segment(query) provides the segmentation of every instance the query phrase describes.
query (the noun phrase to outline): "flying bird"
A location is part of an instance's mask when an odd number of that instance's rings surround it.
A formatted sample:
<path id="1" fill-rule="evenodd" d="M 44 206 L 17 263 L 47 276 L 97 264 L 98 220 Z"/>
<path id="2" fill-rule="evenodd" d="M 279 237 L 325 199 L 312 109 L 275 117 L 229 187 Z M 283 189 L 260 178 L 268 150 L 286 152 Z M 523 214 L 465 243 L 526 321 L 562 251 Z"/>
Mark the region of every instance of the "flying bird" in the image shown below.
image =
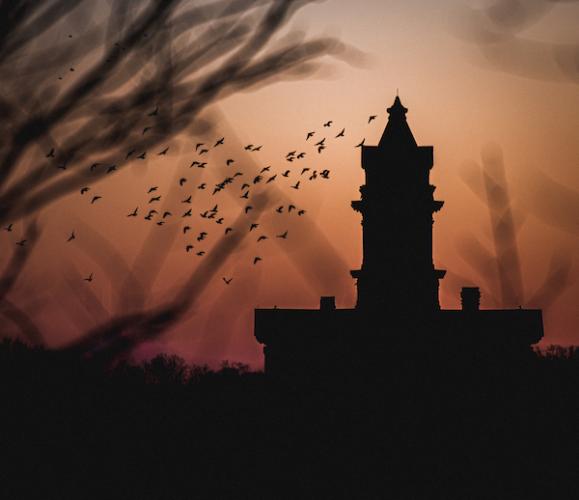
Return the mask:
<path id="1" fill-rule="evenodd" d="M 355 146 L 356 148 L 364 146 L 365 138 L 360 142 L 360 143 Z"/>
<path id="2" fill-rule="evenodd" d="M 233 278 L 230 278 L 228 279 L 224 277 L 222 279 L 225 283 L 225 284 L 229 285 L 231 282 Z"/>
<path id="3" fill-rule="evenodd" d="M 205 251 L 200 251 L 195 255 L 200 256 L 201 256 L 205 255 Z"/>
<path id="4" fill-rule="evenodd" d="M 286 170 L 286 171 L 282 173 L 282 176 L 287 177 L 289 176 L 290 172 L 290 170 Z"/>
<path id="5" fill-rule="evenodd" d="M 304 215 L 306 211 L 302 209 L 298 211 L 298 216 L 300 216 Z"/>
<path id="6" fill-rule="evenodd" d="M 271 167 L 272 166 L 266 166 L 268 167 L 263 167 L 260 172 L 260 174 L 266 172 L 266 171 L 270 171 Z"/>
<path id="7" fill-rule="evenodd" d="M 153 127 L 148 126 L 146 127 L 144 127 L 142 132 L 142 136 L 143 135 Z"/>
<path id="8" fill-rule="evenodd" d="M 106 173 L 107 173 L 107 174 L 117 170 L 117 166 L 116 165 L 113 165 L 109 166 Z"/>
<path id="9" fill-rule="evenodd" d="M 325 179 L 329 179 L 329 177 L 330 171 L 326 169 L 320 172 L 320 176 Z"/>
<path id="10" fill-rule="evenodd" d="M 234 159 L 227 159 L 226 162 L 226 166 L 230 166 L 233 162 L 234 164 Z"/>
<path id="11" fill-rule="evenodd" d="M 315 146 L 325 146 L 325 142 L 326 138 L 323 138 L 323 139 L 316 143 Z"/>
<path id="12" fill-rule="evenodd" d="M 277 175 L 278 174 L 274 174 L 272 177 L 268 178 L 268 181 L 267 179 L 266 184 L 272 182 L 276 179 Z"/>
<path id="13" fill-rule="evenodd" d="M 151 186 L 147 192 L 147 194 L 149 194 L 153 192 L 158 190 L 158 186 L 152 186 L 152 188 Z"/>
<path id="14" fill-rule="evenodd" d="M 202 232 L 198 235 L 197 240 L 198 241 L 203 241 L 207 235 L 207 233 L 206 232 Z"/>
<path id="15" fill-rule="evenodd" d="M 295 205 L 290 204 L 289 206 L 288 204 L 288 213 L 295 209 L 296 209 Z"/>
<path id="16" fill-rule="evenodd" d="M 318 153 L 321 153 L 325 148 L 325 146 L 318 146 Z"/>
<path id="17" fill-rule="evenodd" d="M 242 195 L 239 197 L 243 199 L 248 199 L 249 193 L 249 191 L 247 191 Z"/>
<path id="18" fill-rule="evenodd" d="M 146 158 L 146 152 L 143 152 L 141 155 L 137 156 L 137 159 L 145 160 Z"/>
<path id="19" fill-rule="evenodd" d="M 298 159 L 303 159 L 305 157 L 306 153 L 304 152 L 300 152 L 297 156 Z"/>
<path id="20" fill-rule="evenodd" d="M 82 187 L 80 191 L 81 196 L 82 195 L 89 191 L 91 189 L 88 187 Z"/>
<path id="21" fill-rule="evenodd" d="M 46 158 L 54 158 L 55 156 L 55 149 L 53 148 L 52 147 L 48 154 L 46 154 Z"/>
<path id="22" fill-rule="evenodd" d="M 291 151 L 286 154 L 286 158 L 291 157 L 296 155 L 297 151 Z"/>
<path id="23" fill-rule="evenodd" d="M 262 176 L 261 175 L 257 175 L 253 180 L 253 184 L 259 183 L 262 180 Z"/>
<path id="24" fill-rule="evenodd" d="M 344 137 L 345 133 L 345 128 L 344 128 L 334 137 L 337 138 Z"/>
<path id="25" fill-rule="evenodd" d="M 205 154 L 209 152 L 209 150 L 204 148 L 205 149 L 202 149 L 199 151 L 199 155 L 201 155 Z"/>
<path id="26" fill-rule="evenodd" d="M 125 159 L 127 159 L 136 152 L 135 151 L 133 148 L 132 150 L 128 151 L 127 155 L 126 155 Z"/>
<path id="27" fill-rule="evenodd" d="M 158 221 L 156 224 L 159 226 L 161 226 L 165 224 L 165 221 Z"/>
<path id="28" fill-rule="evenodd" d="M 190 244 L 185 247 L 186 251 L 186 252 L 190 252 L 194 247 L 194 246 Z"/>
<path id="29" fill-rule="evenodd" d="M 186 211 L 182 216 L 182 218 L 189 217 L 193 216 L 192 215 L 192 209 L 190 209 Z"/>
<path id="30" fill-rule="evenodd" d="M 247 145 L 246 145 L 244 149 L 248 151 L 252 149 L 254 147 L 253 144 L 249 144 Z"/>
<path id="31" fill-rule="evenodd" d="M 368 119 L 368 124 L 372 121 L 376 119 L 377 117 L 377 115 L 370 115 Z"/>
<path id="32" fill-rule="evenodd" d="M 164 219 L 167 217 L 172 216 L 172 213 L 169 211 L 165 211 L 162 216 L 163 220 Z"/>
<path id="33" fill-rule="evenodd" d="M 159 155 L 166 155 L 169 149 L 169 147 L 166 147 L 166 148 L 162 150 L 162 151 L 157 154 Z"/>
<path id="34" fill-rule="evenodd" d="M 136 217 L 138 213 L 138 207 L 136 207 L 133 212 L 130 213 L 126 216 L 129 217 Z"/>
<path id="35" fill-rule="evenodd" d="M 253 260 L 253 264 L 255 265 L 257 263 L 262 260 L 262 258 L 258 256 L 256 256 Z"/>
<path id="36" fill-rule="evenodd" d="M 218 139 L 214 145 L 213 148 L 214 146 L 214 148 L 224 144 L 224 137 L 223 137 L 219 139 Z"/>
<path id="37" fill-rule="evenodd" d="M 201 183 L 203 184 L 200 184 L 197 188 L 201 190 L 204 190 L 206 187 L 206 183 Z"/>
<path id="38" fill-rule="evenodd" d="M 280 206 L 276 209 L 276 212 L 281 214 L 283 211 L 283 206 L 284 205 Z"/>
<path id="39" fill-rule="evenodd" d="M 303 168 L 300 175 L 302 175 L 306 172 L 310 170 L 310 168 L 306 167 L 304 168 Z"/>
<path id="40" fill-rule="evenodd" d="M 234 230 L 230 227 L 228 227 L 225 229 L 225 233 L 223 234 L 227 235 L 230 232 Z"/>
<path id="41" fill-rule="evenodd" d="M 260 151 L 262 147 L 262 145 L 260 145 L 255 147 L 254 147 L 250 150 L 253 152 Z"/>
<path id="42" fill-rule="evenodd" d="M 313 131 L 309 132 L 308 132 L 306 137 L 306 141 L 308 140 L 315 135 L 315 132 Z"/>
<path id="43" fill-rule="evenodd" d="M 154 110 L 147 115 L 150 117 L 159 115 L 158 114 L 158 109 L 160 108 L 156 107 L 155 110 Z"/>
<path id="44" fill-rule="evenodd" d="M 262 235 L 258 237 L 257 242 L 260 242 L 265 240 L 269 238 L 268 237 L 264 235 Z"/>
<path id="45" fill-rule="evenodd" d="M 11 222 L 8 226 L 4 227 L 4 231 L 5 230 L 9 232 L 13 231 L 12 230 L 13 225 Z"/>
<path id="46" fill-rule="evenodd" d="M 93 204 L 98 200 L 102 198 L 101 196 L 97 195 L 95 195 L 91 200 L 91 204 Z"/>
<path id="47" fill-rule="evenodd" d="M 185 234 L 192 228 L 189 226 L 184 226 L 183 229 L 183 234 Z"/>
<path id="48" fill-rule="evenodd" d="M 88 277 L 84 278 L 84 281 L 91 282 L 93 281 L 93 273 L 90 273 L 90 275 Z"/>
<path id="49" fill-rule="evenodd" d="M 324 127 L 331 127 L 331 126 L 333 122 L 334 121 L 330 120 L 323 124 Z"/>
<path id="50" fill-rule="evenodd" d="M 156 202 L 160 201 L 161 197 L 161 195 L 158 195 L 160 196 L 152 197 L 150 198 L 149 203 Z"/>
<path id="51" fill-rule="evenodd" d="M 300 181 L 298 181 L 295 185 L 289 186 L 292 188 L 298 190 L 300 185 Z"/>
<path id="52" fill-rule="evenodd" d="M 205 145 L 203 144 L 205 143 L 197 143 L 195 147 L 195 151 L 198 151 L 199 148 Z"/>
<path id="53" fill-rule="evenodd" d="M 280 234 L 275 237 L 278 237 L 276 238 L 287 239 L 288 234 L 288 230 L 284 231 L 286 232 Z"/>
<path id="54" fill-rule="evenodd" d="M 182 186 L 187 182 L 187 179 L 185 178 L 181 178 L 179 181 L 179 185 Z"/>
<path id="55" fill-rule="evenodd" d="M 254 208 L 250 205 L 249 205 L 247 206 L 246 206 L 244 210 L 245 210 L 245 214 L 246 214 L 252 209 Z"/>
<path id="56" fill-rule="evenodd" d="M 259 224 L 257 223 L 252 223 L 249 230 L 250 232 L 254 229 L 258 228 L 259 226 Z"/>
<path id="57" fill-rule="evenodd" d="M 183 200 L 182 199 L 182 203 L 189 203 L 190 205 L 192 197 L 190 194 L 188 197 Z"/>

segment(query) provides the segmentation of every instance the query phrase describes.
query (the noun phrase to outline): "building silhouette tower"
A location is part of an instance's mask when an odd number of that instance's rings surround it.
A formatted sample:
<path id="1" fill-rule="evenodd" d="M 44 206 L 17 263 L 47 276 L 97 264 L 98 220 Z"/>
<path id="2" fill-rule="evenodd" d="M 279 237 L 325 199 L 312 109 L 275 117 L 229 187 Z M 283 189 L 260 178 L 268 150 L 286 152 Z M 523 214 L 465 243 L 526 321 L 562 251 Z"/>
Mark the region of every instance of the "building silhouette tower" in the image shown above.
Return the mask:
<path id="1" fill-rule="evenodd" d="M 318 309 L 259 308 L 254 311 L 254 335 L 264 348 L 265 370 L 270 375 L 292 381 L 326 380 L 330 383 L 344 382 L 352 373 L 380 372 L 385 364 L 412 359 L 418 367 L 430 359 L 443 359 L 449 362 L 469 356 L 489 360 L 497 357 L 525 355 L 544 336 L 541 310 L 508 309 L 504 310 L 480 309 L 481 295 L 478 287 L 468 286 L 461 290 L 462 309 L 441 310 L 438 299 L 439 281 L 446 271 L 436 269 L 433 263 L 433 214 L 442 208 L 443 202 L 434 199 L 434 188 L 428 178 L 433 164 L 433 146 L 417 146 L 406 119 L 407 110 L 397 96 L 388 111 L 389 119 L 378 145 L 361 147 L 362 168 L 365 172 L 365 183 L 360 189 L 362 199 L 352 202 L 352 207 L 362 215 L 363 260 L 360 269 L 350 272 L 357 280 L 358 296 L 356 308 L 338 308 L 333 297 L 321 297 Z"/>
<path id="2" fill-rule="evenodd" d="M 434 268 L 432 256 L 432 245 L 433 213 L 442 208 L 443 202 L 434 200 L 433 195 L 435 187 L 429 183 L 429 172 L 433 165 L 433 146 L 417 146 L 406 119 L 407 110 L 396 95 L 393 105 L 387 109 L 389 116 L 388 123 L 377 146 L 362 146 L 362 167 L 365 172 L 365 184 L 360 189 L 362 199 L 352 202 L 352 207 L 362 214 L 363 238 L 363 260 L 361 268 L 350 273 L 357 279 L 358 299 L 356 308 L 365 310 L 390 311 L 402 313 L 428 313 L 440 309 L 438 298 L 439 281 L 446 272 Z"/>

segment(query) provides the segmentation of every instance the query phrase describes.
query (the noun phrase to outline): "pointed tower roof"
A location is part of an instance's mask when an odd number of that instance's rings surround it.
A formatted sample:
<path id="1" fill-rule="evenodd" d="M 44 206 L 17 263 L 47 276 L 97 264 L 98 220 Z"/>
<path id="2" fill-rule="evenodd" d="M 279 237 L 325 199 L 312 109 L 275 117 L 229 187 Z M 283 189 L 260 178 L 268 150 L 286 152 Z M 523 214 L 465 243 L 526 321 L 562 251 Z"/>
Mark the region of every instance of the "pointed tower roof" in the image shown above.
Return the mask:
<path id="1" fill-rule="evenodd" d="M 409 127 L 406 118 L 407 108 L 403 106 L 398 95 L 397 95 L 392 106 L 387 109 L 389 116 L 388 122 L 379 143 L 379 148 L 396 148 L 417 147 L 417 144 Z"/>

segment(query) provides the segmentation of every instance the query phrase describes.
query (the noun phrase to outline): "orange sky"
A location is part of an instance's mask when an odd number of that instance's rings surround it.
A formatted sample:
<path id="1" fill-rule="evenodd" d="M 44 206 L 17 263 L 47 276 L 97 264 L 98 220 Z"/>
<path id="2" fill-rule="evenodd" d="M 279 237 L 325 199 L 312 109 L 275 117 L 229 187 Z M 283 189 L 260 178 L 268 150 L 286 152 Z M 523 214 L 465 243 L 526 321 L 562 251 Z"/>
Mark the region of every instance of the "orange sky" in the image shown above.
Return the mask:
<path id="1" fill-rule="evenodd" d="M 355 66 L 327 59 L 327 69 L 316 78 L 303 81 L 280 82 L 228 98 L 207 113 L 218 118 L 217 127 L 205 138 L 209 142 L 224 134 L 226 146 L 209 154 L 207 170 L 188 169 L 198 138 L 182 136 L 172 142 L 169 156 L 149 162 L 146 169 L 132 167 L 91 188 L 104 196 L 97 211 L 76 193 L 49 207 L 43 217 L 43 241 L 14 293 L 47 333 L 48 344 L 57 345 L 78 335 L 102 316 L 71 269 L 85 276 L 94 271 L 95 279 L 90 289 L 109 313 L 119 311 L 122 270 L 99 247 L 98 233 L 110 242 L 117 252 L 131 265 L 148 234 L 149 224 L 124 217 L 138 205 L 146 211 L 149 186 L 157 185 L 177 213 L 183 193 L 195 195 L 194 213 L 208 209 L 218 202 L 225 219 L 232 220 L 245 201 L 220 192 L 221 199 L 192 188 L 203 180 L 211 186 L 223 179 L 223 162 L 226 157 L 236 158 L 235 168 L 271 165 L 274 172 L 303 167 L 331 169 L 331 179 L 303 182 L 299 192 L 288 188 L 298 177 L 276 181 L 276 186 L 307 212 L 308 223 L 266 215 L 260 230 L 271 238 L 265 242 L 246 241 L 223 267 L 185 321 L 158 340 L 141 348 L 141 353 L 173 351 L 193 361 L 215 363 L 225 358 L 261 366 L 261 351 L 252 334 L 253 307 L 317 307 L 320 294 L 337 296 L 338 307 L 352 307 L 355 301 L 354 284 L 347 271 L 358 268 L 361 260 L 361 229 L 359 216 L 350 207 L 350 200 L 358 199 L 363 177 L 357 144 L 364 137 L 367 145 L 378 142 L 397 88 L 408 111 L 408 121 L 419 145 L 434 145 L 435 163 L 430 179 L 437 187 L 436 198 L 445 200 L 445 206 L 434 218 L 434 265 L 485 288 L 496 286 L 496 279 L 475 268 L 461 250 L 465 238 L 474 237 L 493 252 L 488 210 L 463 180 L 481 160 L 481 151 L 491 143 L 501 148 L 514 209 L 522 224 L 518 239 L 524 286 L 523 307 L 544 279 L 554 251 L 574 259 L 568 287 L 544 313 L 546 343 L 579 344 L 579 251 L 579 232 L 554 226 L 535 212 L 549 209 L 551 192 L 541 193 L 540 172 L 577 193 L 579 189 L 579 144 L 576 136 L 579 123 L 579 95 L 577 83 L 563 78 L 556 70 L 547 68 L 538 79 L 499 70 L 456 28 L 464 2 L 365 2 L 329 1 L 304 9 L 294 23 L 313 32 L 335 34 L 367 55 L 363 63 Z M 185 239 L 179 232 L 151 287 L 150 304 L 170 296 L 202 258 L 184 252 Z M 571 12 L 577 20 L 577 7 L 560 4 L 520 34 L 531 39 L 553 42 L 575 42 Z M 332 247 L 343 262 L 338 273 L 320 282 L 304 262 L 318 266 L 320 276 L 328 276 L 326 249 Z M 441 283 L 441 303 L 443 308 L 457 308 L 459 284 L 445 278 Z M 320 156 L 304 140 L 309 129 L 328 138 L 328 147 Z M 293 242 L 284 250 L 273 237 L 291 225 Z M 307 151 L 306 159 L 291 165 L 283 159 L 289 150 Z M 202 249 L 209 250 L 223 230 L 209 225 L 209 237 Z M 192 219 L 192 241 L 207 222 L 197 217 Z M 155 246 L 171 228 L 152 228 L 159 233 L 146 245 Z M 264 145 L 260 152 L 247 154 L 240 147 L 248 143 Z M 183 175 L 189 180 L 184 190 L 175 190 L 176 180 Z M 63 243 L 73 228 L 78 236 L 74 246 Z M 385 229 L 395 232 L 396 221 L 384 215 Z M 536 208 L 535 197 L 541 195 L 546 207 Z M 343 126 L 346 130 L 344 139 L 332 139 Z M 322 128 L 323 121 L 334 120 L 331 130 Z M 492 302 L 483 293 L 482 306 L 490 307 Z M 264 260 L 254 267 L 251 262 L 256 254 Z M 320 251 L 320 232 L 328 243 Z M 368 126 L 367 119 L 372 113 L 379 117 Z M 222 277 L 234 277 L 230 285 L 223 284 Z"/>

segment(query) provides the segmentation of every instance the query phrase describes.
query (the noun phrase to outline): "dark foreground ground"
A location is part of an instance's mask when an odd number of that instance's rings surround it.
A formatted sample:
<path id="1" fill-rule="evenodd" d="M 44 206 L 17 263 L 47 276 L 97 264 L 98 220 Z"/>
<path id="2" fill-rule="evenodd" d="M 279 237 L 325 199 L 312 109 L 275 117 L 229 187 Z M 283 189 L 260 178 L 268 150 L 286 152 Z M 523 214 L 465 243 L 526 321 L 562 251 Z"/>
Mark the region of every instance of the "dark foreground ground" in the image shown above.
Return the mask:
<path id="1" fill-rule="evenodd" d="M 393 359 L 371 374 L 345 373 L 330 386 L 278 384 L 234 364 L 214 373 L 202 368 L 189 369 L 176 358 L 159 358 L 141 367 L 123 365 L 107 371 L 97 364 L 5 341 L 0 344 L 0 451 L 3 463 L 0 472 L 0 498 L 95 498 L 184 499 L 207 498 L 383 498 L 387 499 L 454 498 L 469 499 L 578 498 L 579 358 L 576 351 L 558 350 L 520 363 L 481 365 L 467 359 L 420 368 L 406 358 L 403 368 Z"/>

